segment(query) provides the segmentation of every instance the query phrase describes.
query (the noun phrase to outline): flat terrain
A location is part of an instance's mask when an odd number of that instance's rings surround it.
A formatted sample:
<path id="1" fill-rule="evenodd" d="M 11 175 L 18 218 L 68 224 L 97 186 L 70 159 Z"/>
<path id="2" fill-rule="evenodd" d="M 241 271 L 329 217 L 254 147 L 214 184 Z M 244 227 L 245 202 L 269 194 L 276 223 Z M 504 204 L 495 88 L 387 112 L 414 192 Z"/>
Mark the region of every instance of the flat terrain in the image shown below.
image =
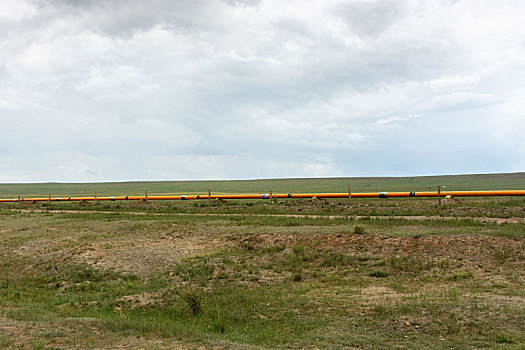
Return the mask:
<path id="1" fill-rule="evenodd" d="M 18 193 L 26 197 L 35 196 L 70 196 L 93 195 L 95 191 L 99 195 L 142 195 L 146 189 L 149 194 L 205 194 L 210 188 L 213 193 L 268 193 L 271 186 L 274 193 L 336 192 L 347 192 L 347 185 L 351 186 L 353 192 L 402 191 L 420 191 L 435 190 L 438 184 L 444 186 L 444 190 L 492 190 L 525 189 L 525 173 L 461 175 L 441 176 L 405 177 L 385 177 L 288 179 L 243 180 L 225 181 L 174 181 L 140 182 L 98 183 L 68 183 L 16 184 L 0 184 L 0 198 L 15 198 Z"/>
<path id="2" fill-rule="evenodd" d="M 435 199 L 305 200 L 284 200 L 272 205 L 267 201 L 136 202 L 7 204 L 0 207 L 0 348 L 22 349 L 117 348 L 171 349 L 178 348 L 257 349 L 262 348 L 397 349 L 473 349 L 484 348 L 523 349 L 525 343 L 525 198 L 446 199 L 440 207 Z M 323 190 L 323 184 L 315 184 L 303 191 Z M 33 195 L 48 191 L 35 186 Z M 524 188 L 522 181 L 507 188 Z M 251 186 L 248 192 L 262 192 Z M 502 185 L 493 184 L 495 189 L 503 189 Z"/>

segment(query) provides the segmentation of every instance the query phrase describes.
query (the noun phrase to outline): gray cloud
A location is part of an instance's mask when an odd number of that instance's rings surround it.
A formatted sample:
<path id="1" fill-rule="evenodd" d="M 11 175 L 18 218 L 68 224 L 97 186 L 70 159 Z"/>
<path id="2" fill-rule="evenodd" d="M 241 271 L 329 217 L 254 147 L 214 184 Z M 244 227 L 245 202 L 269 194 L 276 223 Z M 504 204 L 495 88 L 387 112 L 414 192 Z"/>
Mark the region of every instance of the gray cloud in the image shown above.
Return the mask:
<path id="1" fill-rule="evenodd" d="M 519 130 L 525 129 L 523 78 L 525 74 L 525 39 L 520 28 L 525 19 L 525 7 L 516 2 L 468 1 L 430 3 L 423 1 L 314 1 L 310 2 L 246 1 L 41 1 L 7 0 L 0 12 L 0 167 L 0 181 L 72 181 L 204 178 L 239 178 L 301 176 L 388 175 L 523 170 L 525 151 Z"/>
<path id="2" fill-rule="evenodd" d="M 355 32 L 359 36 L 363 38 L 372 37 L 376 36 L 382 33 L 395 23 L 403 14 L 402 2 L 388 0 L 383 1 L 361 1 L 344 3 L 336 7 L 334 13 L 346 21 L 351 30 Z"/>

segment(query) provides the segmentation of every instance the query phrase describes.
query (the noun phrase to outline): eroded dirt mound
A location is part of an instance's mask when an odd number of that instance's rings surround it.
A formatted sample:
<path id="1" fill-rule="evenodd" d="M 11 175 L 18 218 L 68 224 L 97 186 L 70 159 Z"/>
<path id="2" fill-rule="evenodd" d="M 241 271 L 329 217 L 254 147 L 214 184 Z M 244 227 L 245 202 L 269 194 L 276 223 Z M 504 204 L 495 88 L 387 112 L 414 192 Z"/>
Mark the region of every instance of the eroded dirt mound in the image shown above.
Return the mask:
<path id="1" fill-rule="evenodd" d="M 131 272 L 137 275 L 146 275 L 152 271 L 161 270 L 176 263 L 185 257 L 212 251 L 222 247 L 227 247 L 229 243 L 219 235 L 208 235 L 201 233 L 184 232 L 184 233 L 166 234 L 149 238 L 143 237 L 124 238 L 120 237 L 101 239 L 90 242 L 80 242 L 72 238 L 63 241 L 59 239 L 49 240 L 41 240 L 28 242 L 14 249 L 14 253 L 24 257 L 30 257 L 34 263 L 27 268 L 50 266 L 60 267 L 65 264 L 72 264 L 76 265 L 87 264 L 99 270 L 112 270 L 118 272 Z"/>
<path id="2" fill-rule="evenodd" d="M 322 249 L 343 252 L 349 254 L 366 254 L 378 256 L 397 256 L 416 255 L 420 258 L 433 259 L 450 259 L 466 261 L 479 261 L 483 259 L 493 258 L 496 250 L 508 250 L 510 255 L 521 255 L 525 254 L 522 240 L 506 237 L 479 235 L 437 235 L 390 237 L 365 235 L 343 234 L 317 234 L 305 236 L 299 235 L 294 236 L 282 234 L 255 234 L 237 239 L 237 245 L 249 249 L 264 249 L 280 245 L 290 246 L 298 244 L 307 247 L 317 247 Z"/>
<path id="3" fill-rule="evenodd" d="M 170 237 L 155 239 L 134 239 L 131 245 L 130 242 L 120 242 L 102 243 L 96 242 L 91 244 L 81 251 L 75 258 L 80 262 L 84 262 L 100 269 L 112 269 L 116 271 L 131 272 L 138 274 L 145 274 L 152 269 L 156 269 L 171 265 L 175 263 L 185 256 L 193 255 L 207 251 L 221 243 L 212 238 L 199 235 L 201 236 Z"/>

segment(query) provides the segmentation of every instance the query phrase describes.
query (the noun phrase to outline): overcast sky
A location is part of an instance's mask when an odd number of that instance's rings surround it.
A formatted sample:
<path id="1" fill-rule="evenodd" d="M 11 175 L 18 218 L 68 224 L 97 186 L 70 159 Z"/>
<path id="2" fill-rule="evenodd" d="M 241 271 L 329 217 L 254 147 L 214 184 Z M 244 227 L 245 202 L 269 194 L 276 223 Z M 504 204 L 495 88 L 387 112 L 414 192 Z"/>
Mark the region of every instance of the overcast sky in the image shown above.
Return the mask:
<path id="1" fill-rule="evenodd" d="M 525 171 L 525 1 L 497 0 L 414 0 L 390 1 L 286 0 L 0 0 L 0 182 L 167 180 L 194 179 L 233 179 L 283 177 L 418 175 Z"/>

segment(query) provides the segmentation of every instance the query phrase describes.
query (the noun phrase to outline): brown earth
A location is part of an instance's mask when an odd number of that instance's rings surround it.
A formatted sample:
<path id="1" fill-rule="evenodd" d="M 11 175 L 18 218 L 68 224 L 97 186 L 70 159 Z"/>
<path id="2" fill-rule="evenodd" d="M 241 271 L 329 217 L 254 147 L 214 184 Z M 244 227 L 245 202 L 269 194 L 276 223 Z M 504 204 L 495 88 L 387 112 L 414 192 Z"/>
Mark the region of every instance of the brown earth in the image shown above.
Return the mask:
<path id="1" fill-rule="evenodd" d="M 473 217 L 469 216 L 465 217 L 458 216 L 418 215 L 333 215 L 301 214 L 260 214 L 252 213 L 248 214 L 236 213 L 166 213 L 144 212 L 137 212 L 101 211 L 73 210 L 52 210 L 30 209 L 10 209 L 13 211 L 33 213 L 39 213 L 43 212 L 48 213 L 68 213 L 72 214 L 77 213 L 89 213 L 112 214 L 137 215 L 170 216 L 209 216 L 240 217 L 246 216 L 261 217 L 275 217 L 298 218 L 309 218 L 316 219 L 320 218 L 337 219 L 361 219 L 365 218 L 370 219 L 394 219 L 417 220 L 451 220 L 466 219 L 483 222 L 494 222 L 499 224 L 504 223 L 525 223 L 525 218 L 521 217 L 510 217 L 506 218 L 492 217 Z"/>

